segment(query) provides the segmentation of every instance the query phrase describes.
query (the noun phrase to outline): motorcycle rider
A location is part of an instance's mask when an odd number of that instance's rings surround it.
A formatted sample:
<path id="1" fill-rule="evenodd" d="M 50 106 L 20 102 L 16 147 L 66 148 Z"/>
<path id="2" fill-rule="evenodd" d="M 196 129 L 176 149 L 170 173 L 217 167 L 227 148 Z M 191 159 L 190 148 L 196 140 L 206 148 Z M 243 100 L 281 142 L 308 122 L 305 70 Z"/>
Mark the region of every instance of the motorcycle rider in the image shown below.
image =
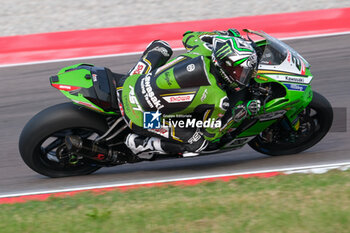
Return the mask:
<path id="1" fill-rule="evenodd" d="M 138 62 L 117 85 L 117 93 L 120 109 L 125 121 L 133 131 L 127 137 L 125 143 L 132 152 L 142 158 L 151 158 L 155 152 L 162 153 L 189 155 L 195 154 L 205 149 L 209 142 L 217 141 L 228 132 L 232 125 L 243 120 L 247 117 L 257 114 L 260 108 L 260 100 L 254 100 L 246 101 L 244 89 L 248 86 L 251 79 L 256 73 L 258 61 L 256 52 L 251 42 L 246 40 L 234 28 L 227 31 L 201 32 L 188 31 L 184 34 L 182 42 L 188 52 L 178 56 L 167 63 L 172 54 L 172 50 L 166 41 L 157 40 L 152 42 L 146 49 Z M 152 120 L 157 119 L 162 115 L 181 114 L 189 115 L 194 119 L 204 121 L 210 119 L 222 122 L 219 126 L 211 126 L 204 128 L 199 128 L 195 126 L 187 127 L 174 126 L 166 117 L 161 128 L 144 128 L 145 113 L 151 113 Z"/>

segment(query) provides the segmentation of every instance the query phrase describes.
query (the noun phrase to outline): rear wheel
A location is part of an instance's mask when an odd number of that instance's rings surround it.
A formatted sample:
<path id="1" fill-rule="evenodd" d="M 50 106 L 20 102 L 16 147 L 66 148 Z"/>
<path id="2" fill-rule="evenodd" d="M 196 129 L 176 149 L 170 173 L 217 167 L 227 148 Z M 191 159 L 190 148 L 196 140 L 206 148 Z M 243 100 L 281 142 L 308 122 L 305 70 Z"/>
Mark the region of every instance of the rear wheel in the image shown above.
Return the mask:
<path id="1" fill-rule="evenodd" d="M 248 144 L 255 150 L 264 154 L 275 156 L 294 154 L 299 153 L 313 146 L 321 140 L 328 132 L 332 124 L 333 118 L 333 113 L 332 108 L 328 100 L 320 94 L 314 91 L 312 100 L 305 110 L 299 114 L 300 126 L 297 132 L 289 130 L 282 126 L 282 122 L 277 122 L 271 126 L 251 141 Z"/>
<path id="2" fill-rule="evenodd" d="M 78 135 L 83 138 L 88 138 L 92 140 L 101 135 L 108 129 L 107 124 L 103 116 L 84 108 L 75 105 L 71 103 L 65 103 L 50 107 L 40 112 L 30 120 L 24 128 L 20 136 L 19 145 L 20 153 L 25 163 L 33 170 L 43 175 L 51 177 L 60 177 L 82 175 L 89 174 L 101 168 L 88 160 L 68 152 L 64 142 L 65 137 L 69 135 Z"/>

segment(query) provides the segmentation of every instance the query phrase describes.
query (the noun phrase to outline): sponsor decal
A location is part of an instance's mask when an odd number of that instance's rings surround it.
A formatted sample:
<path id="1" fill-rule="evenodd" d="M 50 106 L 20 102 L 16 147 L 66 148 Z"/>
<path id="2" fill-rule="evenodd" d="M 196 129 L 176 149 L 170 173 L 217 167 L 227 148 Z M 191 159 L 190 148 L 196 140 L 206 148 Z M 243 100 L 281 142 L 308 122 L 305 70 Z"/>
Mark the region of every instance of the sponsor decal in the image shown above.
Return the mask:
<path id="1" fill-rule="evenodd" d="M 92 74 L 92 78 L 93 82 L 97 82 L 97 74 Z"/>
<path id="2" fill-rule="evenodd" d="M 131 70 L 130 75 L 141 74 L 142 74 L 145 69 L 147 66 L 146 64 L 140 61 L 139 61 L 132 71 Z"/>
<path id="3" fill-rule="evenodd" d="M 165 73 L 165 79 L 168 85 L 171 86 L 172 86 L 172 82 L 170 80 L 170 72 L 168 71 L 166 72 Z"/>
<path id="4" fill-rule="evenodd" d="M 195 65 L 193 64 L 189 64 L 189 66 L 188 64 L 186 68 L 188 72 L 191 72 L 195 70 Z"/>
<path id="5" fill-rule="evenodd" d="M 157 128 L 153 129 L 152 127 L 152 129 L 148 129 L 149 132 L 152 132 L 162 136 L 162 137 L 169 138 L 169 132 L 168 127 L 160 127 L 162 128 Z"/>
<path id="6" fill-rule="evenodd" d="M 294 76 L 281 75 L 269 74 L 270 78 L 272 78 L 279 81 L 290 82 L 296 83 L 307 84 L 311 82 L 313 78 L 313 76 L 307 76 L 302 77 Z"/>
<path id="7" fill-rule="evenodd" d="M 124 116 L 124 111 L 123 107 L 121 103 L 119 103 L 119 108 L 121 112 L 122 116 Z"/>
<path id="8" fill-rule="evenodd" d="M 261 80 L 264 81 L 268 81 L 268 78 L 260 76 L 261 75 L 257 75 L 256 78 Z"/>
<path id="9" fill-rule="evenodd" d="M 158 112 L 160 111 L 155 111 L 157 112 L 144 112 L 143 116 L 144 118 L 144 122 L 143 127 L 146 129 L 160 129 L 161 127 L 161 123 L 160 119 L 161 113 Z"/>
<path id="10" fill-rule="evenodd" d="M 304 63 L 301 59 L 301 75 L 305 75 L 306 68 Z"/>
<path id="11" fill-rule="evenodd" d="M 282 117 L 286 112 L 286 110 L 281 110 L 273 112 L 260 115 L 258 117 L 260 121 L 264 121 L 276 119 Z"/>
<path id="12" fill-rule="evenodd" d="M 82 87 L 78 87 L 67 85 L 55 84 L 51 84 L 52 86 L 60 90 L 67 91 L 71 91 L 76 90 L 81 88 Z"/>
<path id="13" fill-rule="evenodd" d="M 302 78 L 295 77 L 285 76 L 285 80 L 288 81 L 302 83 L 304 83 L 304 79 Z"/>
<path id="14" fill-rule="evenodd" d="M 290 64 L 291 62 L 291 54 L 289 50 L 287 50 L 287 55 L 288 53 L 287 58 L 287 60 Z"/>
<path id="15" fill-rule="evenodd" d="M 205 89 L 201 97 L 201 102 L 204 102 L 205 98 L 206 99 L 208 91 L 206 90 L 208 89 Z"/>
<path id="16" fill-rule="evenodd" d="M 58 87 L 59 89 L 68 90 L 72 90 L 72 86 L 63 85 L 59 85 Z"/>
<path id="17" fill-rule="evenodd" d="M 284 83 L 284 85 L 288 88 L 286 89 L 297 91 L 306 91 L 304 90 L 308 87 L 306 85 L 294 84 Z"/>
<path id="18" fill-rule="evenodd" d="M 134 89 L 130 84 L 129 86 L 130 90 L 129 95 L 129 100 L 131 104 L 133 104 L 137 105 L 137 107 L 133 107 L 134 110 L 138 111 L 142 111 L 142 109 L 138 101 L 136 96 L 135 95 Z"/>
<path id="19" fill-rule="evenodd" d="M 154 106 L 150 100 L 149 96 L 148 95 L 147 93 L 146 95 L 145 83 L 145 79 L 143 79 L 145 78 L 141 79 L 141 91 L 144 96 L 146 101 L 150 108 L 154 108 Z"/>
<path id="20" fill-rule="evenodd" d="M 181 95 L 173 96 L 169 96 L 161 97 L 169 103 L 174 103 L 187 102 L 191 102 L 193 100 L 194 94 L 191 94 L 187 95 Z"/>
<path id="21" fill-rule="evenodd" d="M 147 74 L 146 76 L 141 79 L 141 91 L 144 96 L 147 103 L 150 107 L 150 108 L 154 108 L 154 107 L 159 110 L 160 109 L 164 107 L 164 105 L 162 105 L 160 100 L 156 97 L 152 87 L 151 86 L 150 82 L 151 76 L 151 74 Z"/>
<path id="22" fill-rule="evenodd" d="M 188 141 L 189 144 L 192 144 L 200 140 L 203 134 L 204 133 L 201 133 L 198 129 L 194 134 Z"/>
<path id="23" fill-rule="evenodd" d="M 126 104 L 125 102 L 123 107 L 125 108 L 124 112 L 130 112 L 131 111 L 130 107 L 131 109 L 131 105 L 128 100 Z M 125 94 L 124 93 L 122 98 L 126 99 L 129 97 Z M 132 110 L 133 112 L 134 114 L 134 110 Z"/>

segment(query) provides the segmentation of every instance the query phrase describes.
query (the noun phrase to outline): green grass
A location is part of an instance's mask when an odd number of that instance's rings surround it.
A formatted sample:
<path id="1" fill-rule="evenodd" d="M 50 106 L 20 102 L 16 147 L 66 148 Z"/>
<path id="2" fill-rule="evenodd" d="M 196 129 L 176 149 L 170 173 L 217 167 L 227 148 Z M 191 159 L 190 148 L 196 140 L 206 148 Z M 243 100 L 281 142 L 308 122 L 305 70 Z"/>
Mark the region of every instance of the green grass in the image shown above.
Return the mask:
<path id="1" fill-rule="evenodd" d="M 22 204 L 0 205 L 0 232 L 33 232 L 37 233 L 44 232 L 123 232 L 249 232 L 289 232 L 293 233 L 304 232 L 328 232 L 332 233 L 350 232 L 350 172 L 332 171 L 326 174 L 318 175 L 297 175 L 281 176 L 265 179 L 254 178 L 233 180 L 229 182 L 214 182 L 188 187 L 177 187 L 173 186 L 157 188 L 143 188 L 136 190 L 124 192 L 111 192 L 101 195 L 96 195 L 87 193 L 67 198 L 53 198 L 45 202 L 34 201 Z"/>

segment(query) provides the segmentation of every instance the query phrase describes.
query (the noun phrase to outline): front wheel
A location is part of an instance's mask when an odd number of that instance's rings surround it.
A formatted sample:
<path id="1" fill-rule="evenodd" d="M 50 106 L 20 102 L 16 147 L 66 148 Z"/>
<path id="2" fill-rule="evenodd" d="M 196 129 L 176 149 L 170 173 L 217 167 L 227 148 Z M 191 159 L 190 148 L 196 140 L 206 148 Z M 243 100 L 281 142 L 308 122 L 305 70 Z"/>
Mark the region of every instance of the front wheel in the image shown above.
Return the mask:
<path id="1" fill-rule="evenodd" d="M 310 148 L 320 141 L 328 132 L 333 122 L 333 111 L 331 105 L 327 99 L 317 92 L 313 92 L 313 98 L 309 105 L 305 108 L 303 112 L 299 114 L 300 126 L 298 132 L 287 131 L 281 124 L 281 122 L 277 122 L 264 131 L 251 141 L 249 143 L 250 147 L 261 153 L 273 156 L 286 155 L 299 153 Z"/>
<path id="2" fill-rule="evenodd" d="M 29 121 L 24 128 L 20 136 L 19 143 L 19 148 L 21 156 L 25 163 L 33 170 L 40 174 L 50 177 L 60 177 L 82 175 L 89 174 L 101 168 L 85 159 L 68 152 L 64 142 L 66 136 L 71 135 L 78 135 L 83 138 L 95 139 L 97 137 L 107 131 L 108 127 L 104 117 L 96 113 L 82 107 L 77 106 L 71 103 L 63 103 L 48 108 L 40 112 Z"/>

